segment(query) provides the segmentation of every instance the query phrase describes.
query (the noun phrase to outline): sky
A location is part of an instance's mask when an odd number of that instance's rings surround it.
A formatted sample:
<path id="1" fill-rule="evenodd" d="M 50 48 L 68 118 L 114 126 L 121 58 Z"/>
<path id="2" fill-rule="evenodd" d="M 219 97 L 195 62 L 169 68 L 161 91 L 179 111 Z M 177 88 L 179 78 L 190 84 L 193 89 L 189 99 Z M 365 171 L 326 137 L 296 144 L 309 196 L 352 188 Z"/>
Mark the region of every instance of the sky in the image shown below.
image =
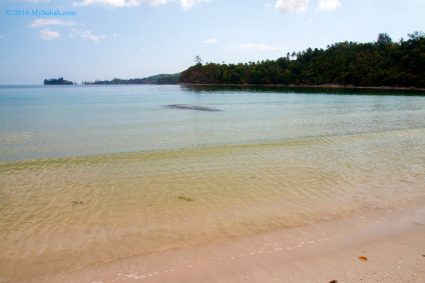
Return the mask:
<path id="1" fill-rule="evenodd" d="M 199 55 L 204 62 L 233 63 L 255 61 L 268 59 L 272 60 L 285 56 L 287 52 L 300 51 L 310 47 L 324 48 L 329 44 L 342 41 L 370 42 L 375 41 L 379 33 L 385 32 L 397 41 L 415 31 L 425 31 L 425 0 L 0 0 L 0 84 L 41 84 L 45 78 L 62 77 L 75 82 L 121 78 L 139 78 L 162 73 L 174 73 L 182 71 L 194 64 L 194 56 Z"/>

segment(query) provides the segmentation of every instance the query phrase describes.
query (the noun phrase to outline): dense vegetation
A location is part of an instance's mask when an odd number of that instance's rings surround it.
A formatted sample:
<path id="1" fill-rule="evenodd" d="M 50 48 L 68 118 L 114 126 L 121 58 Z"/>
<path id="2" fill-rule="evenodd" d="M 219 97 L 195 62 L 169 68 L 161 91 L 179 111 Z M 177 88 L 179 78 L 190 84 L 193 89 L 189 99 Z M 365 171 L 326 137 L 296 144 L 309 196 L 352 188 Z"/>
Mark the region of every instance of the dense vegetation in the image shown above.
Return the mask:
<path id="1" fill-rule="evenodd" d="M 44 85 L 73 85 L 74 83 L 70 81 L 63 79 L 63 77 L 61 77 L 57 79 L 54 78 L 50 79 L 45 79 L 44 81 Z"/>
<path id="2" fill-rule="evenodd" d="M 410 87 L 425 88 L 425 34 L 421 32 L 416 32 L 408 35 L 408 40 L 402 40 L 395 42 L 386 34 L 379 34 L 377 42 L 367 43 L 344 42 L 332 44 L 325 49 L 308 49 L 304 51 L 287 55 L 274 61 L 251 62 L 243 64 L 220 64 L 208 63 L 203 66 L 198 56 L 196 59 L 197 64 L 182 72 L 180 78 L 180 83 L 197 84 L 243 84 L 264 85 L 271 84 L 294 85 L 317 85 L 330 84 L 360 86 L 370 86 Z"/>
<path id="3" fill-rule="evenodd" d="M 107 80 L 101 81 L 97 80 L 93 82 L 83 82 L 83 84 L 109 85 L 120 84 L 157 84 L 161 85 L 168 84 L 177 84 L 179 81 L 180 74 L 178 73 L 176 74 L 162 74 L 149 77 L 145 78 L 125 79 L 119 79 L 115 78 L 115 79 L 109 81 Z"/>

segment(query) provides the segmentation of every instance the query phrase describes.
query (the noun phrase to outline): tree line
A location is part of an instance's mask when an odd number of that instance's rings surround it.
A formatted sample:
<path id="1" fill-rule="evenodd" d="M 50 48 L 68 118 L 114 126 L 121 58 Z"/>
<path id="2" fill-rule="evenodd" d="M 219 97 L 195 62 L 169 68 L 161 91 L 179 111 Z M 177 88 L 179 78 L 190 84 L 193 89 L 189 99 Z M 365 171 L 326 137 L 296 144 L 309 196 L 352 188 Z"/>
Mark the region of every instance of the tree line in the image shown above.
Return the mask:
<path id="1" fill-rule="evenodd" d="M 55 78 L 49 79 L 45 79 L 43 82 L 44 85 L 72 85 L 77 83 L 63 79 L 63 77 L 61 77 L 57 79 Z"/>
<path id="2" fill-rule="evenodd" d="M 177 84 L 179 80 L 180 73 L 176 73 L 178 74 L 161 74 L 144 78 L 126 79 L 120 79 L 116 78 L 111 80 L 97 80 L 92 82 L 88 81 L 81 82 L 83 83 L 81 84 L 88 85 L 92 85 L 90 84 L 99 85 L 107 85 L 130 84 L 156 84 L 160 85 L 173 84 Z"/>
<path id="3" fill-rule="evenodd" d="M 333 44 L 324 49 L 312 48 L 296 53 L 287 53 L 285 57 L 274 60 L 234 64 L 224 64 L 209 63 L 203 64 L 198 55 L 196 64 L 181 73 L 179 82 L 190 84 L 227 84 L 272 85 L 314 85 L 333 84 L 347 86 L 356 86 L 375 87 L 380 86 L 425 88 L 425 34 L 421 32 L 408 33 L 408 39 L 394 42 L 386 32 L 379 34 L 377 40 L 369 43 L 343 42 Z"/>

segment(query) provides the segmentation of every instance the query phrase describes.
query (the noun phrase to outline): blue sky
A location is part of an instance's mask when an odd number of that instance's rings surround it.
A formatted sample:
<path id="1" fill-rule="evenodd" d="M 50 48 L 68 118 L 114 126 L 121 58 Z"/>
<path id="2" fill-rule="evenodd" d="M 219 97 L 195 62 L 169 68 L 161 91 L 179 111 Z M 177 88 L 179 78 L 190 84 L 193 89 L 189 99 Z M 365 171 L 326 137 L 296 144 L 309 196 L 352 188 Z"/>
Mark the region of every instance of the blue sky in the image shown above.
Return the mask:
<path id="1" fill-rule="evenodd" d="M 194 64 L 194 56 L 198 55 L 206 62 L 235 63 L 279 58 L 289 52 L 302 50 L 311 47 L 324 47 L 335 42 L 348 40 L 362 42 L 374 41 L 380 32 L 387 32 L 395 41 L 416 30 L 425 31 L 425 0 L 56 0 L 0 0 L 0 84 L 41 84 L 43 79 L 60 76 L 79 83 L 84 80 L 143 77 L 160 73 L 173 73 L 181 71 Z M 33 10 L 70 12 L 76 15 L 33 15 Z"/>

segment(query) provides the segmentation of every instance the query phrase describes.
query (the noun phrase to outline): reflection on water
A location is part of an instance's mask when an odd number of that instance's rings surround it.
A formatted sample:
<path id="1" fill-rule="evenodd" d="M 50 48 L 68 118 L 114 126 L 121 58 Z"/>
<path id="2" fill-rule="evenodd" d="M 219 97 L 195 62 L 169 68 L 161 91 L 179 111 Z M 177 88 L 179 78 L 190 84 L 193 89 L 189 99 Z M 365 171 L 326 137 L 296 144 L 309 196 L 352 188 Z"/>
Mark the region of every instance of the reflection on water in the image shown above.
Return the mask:
<path id="1" fill-rule="evenodd" d="M 177 87 L 145 87 L 0 88 L 0 149 L 2 162 L 0 168 L 0 281 L 16 281 L 42 277 L 48 274 L 59 274 L 128 257 L 282 228 L 302 225 L 364 210 L 382 208 L 424 199 L 425 159 L 425 97 L 315 95 L 258 91 L 231 91 L 199 92 Z M 164 107 L 171 104 L 183 104 L 217 108 L 223 112 L 189 111 Z"/>

